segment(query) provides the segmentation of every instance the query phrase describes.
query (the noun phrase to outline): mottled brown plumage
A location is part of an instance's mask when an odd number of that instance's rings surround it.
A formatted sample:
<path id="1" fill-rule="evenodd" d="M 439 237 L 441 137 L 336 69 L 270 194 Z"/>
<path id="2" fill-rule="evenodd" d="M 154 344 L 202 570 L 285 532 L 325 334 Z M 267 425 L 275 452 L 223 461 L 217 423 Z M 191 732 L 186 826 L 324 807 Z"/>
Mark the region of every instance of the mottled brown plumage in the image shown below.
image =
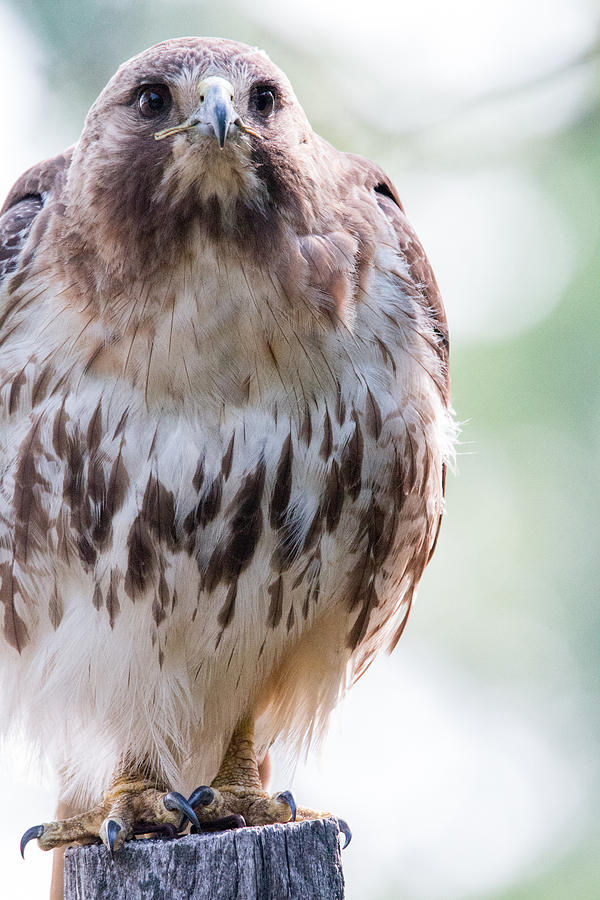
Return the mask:
<path id="1" fill-rule="evenodd" d="M 401 635 L 416 586 L 432 553 L 443 507 L 443 480 L 455 433 L 449 408 L 447 324 L 435 279 L 392 185 L 375 163 L 336 150 L 313 132 L 286 78 L 261 52 L 230 41 L 190 38 L 164 42 L 123 65 L 93 106 L 75 148 L 23 175 L 8 196 L 0 216 L 0 629 L 0 655 L 6 720 L 18 718 L 61 770 L 66 797 L 94 803 L 108 783 L 136 783 L 135 792 L 155 789 L 207 781 L 214 777 L 230 737 L 247 742 L 255 719 L 259 756 L 279 737 L 298 746 L 319 730 L 347 685 Z M 49 847 L 69 838 L 54 824 L 39 841 Z M 230 783 L 223 808 L 239 812 Z M 280 799 L 264 818 L 282 815 Z M 96 811 L 110 812 L 110 793 Z"/>

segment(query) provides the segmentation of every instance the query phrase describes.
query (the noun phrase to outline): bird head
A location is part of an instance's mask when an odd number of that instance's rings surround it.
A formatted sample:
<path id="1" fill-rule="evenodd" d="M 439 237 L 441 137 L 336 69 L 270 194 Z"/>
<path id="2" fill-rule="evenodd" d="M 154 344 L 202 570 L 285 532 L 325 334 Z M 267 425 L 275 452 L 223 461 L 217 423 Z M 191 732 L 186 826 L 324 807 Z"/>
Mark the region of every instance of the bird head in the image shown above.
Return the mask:
<path id="1" fill-rule="evenodd" d="M 124 247 L 144 252 L 146 265 L 171 264 L 173 251 L 182 247 L 191 229 L 220 241 L 225 238 L 241 247 L 264 247 L 284 220 L 292 221 L 310 213 L 301 183 L 311 169 L 310 160 L 314 135 L 285 75 L 260 51 L 229 40 L 186 38 L 162 42 L 123 64 L 92 107 L 75 150 L 69 181 L 78 194 L 69 205 L 93 220 L 94 233 L 101 234 L 107 265 L 122 256 L 124 265 L 134 262 Z"/>

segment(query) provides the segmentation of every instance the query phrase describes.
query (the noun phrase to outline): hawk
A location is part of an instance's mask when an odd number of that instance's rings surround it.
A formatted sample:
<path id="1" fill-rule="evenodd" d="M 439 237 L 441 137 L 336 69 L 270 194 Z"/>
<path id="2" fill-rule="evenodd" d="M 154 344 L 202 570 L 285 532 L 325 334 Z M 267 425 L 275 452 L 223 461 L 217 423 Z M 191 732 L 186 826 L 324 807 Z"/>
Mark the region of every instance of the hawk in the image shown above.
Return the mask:
<path id="1" fill-rule="evenodd" d="M 390 180 L 373 162 L 337 150 L 313 132 L 284 74 L 260 51 L 229 40 L 188 38 L 163 42 L 123 64 L 91 108 L 76 146 L 24 173 L 7 197 L 0 218 L 0 658 L 3 725 L 18 723 L 55 766 L 75 815 L 28 829 L 21 844 L 35 837 L 44 849 L 101 838 L 112 852 L 137 833 L 275 822 L 321 815 L 296 804 L 288 790 L 271 795 L 262 786 L 258 764 L 277 737 L 298 748 L 321 732 L 334 705 L 380 650 L 393 647 L 402 633 L 417 584 L 435 547 L 455 429 L 449 404 L 447 323 L 435 278 Z"/>

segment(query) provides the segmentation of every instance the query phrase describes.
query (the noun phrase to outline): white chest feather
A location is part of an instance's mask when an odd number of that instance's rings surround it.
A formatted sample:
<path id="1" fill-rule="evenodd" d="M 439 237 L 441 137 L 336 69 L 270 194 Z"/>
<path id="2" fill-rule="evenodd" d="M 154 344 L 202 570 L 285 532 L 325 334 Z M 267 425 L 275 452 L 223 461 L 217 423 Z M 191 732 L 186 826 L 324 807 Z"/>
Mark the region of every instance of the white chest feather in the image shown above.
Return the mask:
<path id="1" fill-rule="evenodd" d="M 105 326 L 93 321 L 67 343 L 52 297 L 38 320 L 27 324 L 3 361 L 0 512 L 0 567 L 4 644 L 0 655 L 7 716 L 26 709 L 27 726 L 65 767 L 64 748 L 69 745 L 74 789 L 94 794 L 125 745 L 136 755 L 153 757 L 171 782 L 179 778 L 186 760 L 200 757 L 207 778 L 237 717 L 249 707 L 263 713 L 261 738 L 266 745 L 279 733 L 306 732 L 321 713 L 324 719 L 343 688 L 347 664 L 359 665 L 394 633 L 402 603 L 411 592 L 427 560 L 442 504 L 441 471 L 452 438 L 448 415 L 427 370 L 436 366 L 424 315 L 415 328 L 415 309 L 404 309 L 396 288 L 380 277 L 377 309 L 364 298 L 353 327 L 299 332 L 294 314 L 262 274 L 231 265 L 224 273 L 213 259 L 188 281 L 164 286 L 164 302 L 148 297 L 153 314 L 131 326 L 117 303 L 112 313 L 113 339 L 106 341 Z M 71 711 L 63 734 L 57 735 L 54 723 L 68 696 Z M 89 760 L 90 737 L 103 751 Z M 50 353 L 40 357 L 43 334 Z M 411 331 L 397 327 L 406 315 Z"/>

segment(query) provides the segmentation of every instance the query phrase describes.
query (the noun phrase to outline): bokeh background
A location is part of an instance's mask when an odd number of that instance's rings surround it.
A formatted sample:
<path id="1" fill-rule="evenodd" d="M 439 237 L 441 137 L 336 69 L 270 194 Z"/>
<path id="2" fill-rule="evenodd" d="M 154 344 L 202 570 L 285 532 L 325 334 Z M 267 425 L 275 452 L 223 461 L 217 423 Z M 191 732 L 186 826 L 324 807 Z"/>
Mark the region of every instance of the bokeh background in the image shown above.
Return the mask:
<path id="1" fill-rule="evenodd" d="M 436 270 L 451 322 L 453 399 L 462 428 L 455 475 L 449 479 L 447 513 L 436 557 L 427 572 L 408 627 L 394 655 L 375 664 L 339 711 L 323 749 L 293 770 L 278 759 L 272 786 L 293 787 L 300 801 L 340 811 L 353 825 L 354 841 L 344 855 L 349 900 L 596 900 L 600 897 L 599 622 L 600 392 L 599 337 L 600 167 L 598 5 L 590 0 L 287 0 L 187 2 L 183 0 L 0 0 L 0 70 L 3 98 L 0 131 L 0 196 L 27 166 L 74 143 L 90 104 L 121 61 L 161 39 L 189 34 L 219 35 L 261 46 L 287 72 L 316 130 L 341 148 L 375 158 L 393 178 Z M 4 749 L 0 771 L 0 895 L 15 900 L 45 897 L 51 857 L 29 846 L 26 864 L 18 857 L 18 840 L 25 827 L 52 817 L 56 791 L 51 776 L 28 767 L 26 747 L 14 744 Z"/>

